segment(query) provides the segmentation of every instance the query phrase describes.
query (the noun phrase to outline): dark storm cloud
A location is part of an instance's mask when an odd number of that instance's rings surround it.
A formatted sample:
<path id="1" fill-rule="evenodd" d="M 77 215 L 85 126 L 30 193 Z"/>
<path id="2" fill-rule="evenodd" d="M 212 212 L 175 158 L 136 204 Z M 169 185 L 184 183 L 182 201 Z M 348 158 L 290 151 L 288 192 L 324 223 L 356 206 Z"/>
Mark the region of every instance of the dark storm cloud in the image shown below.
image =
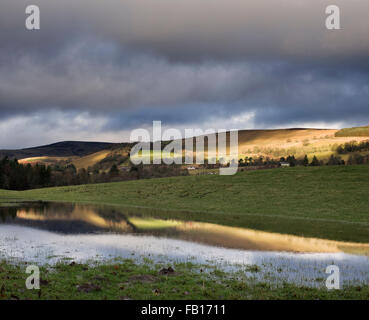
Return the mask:
<path id="1" fill-rule="evenodd" d="M 87 33 L 121 45 L 159 54 L 175 60 L 238 59 L 267 57 L 295 59 L 301 57 L 323 57 L 336 58 L 368 54 L 369 48 L 367 31 L 369 26 L 367 15 L 369 4 L 366 0 L 349 1 L 339 0 L 334 1 L 342 10 L 342 30 L 334 32 L 325 29 L 325 9 L 333 1 L 323 0 L 281 0 L 274 3 L 269 0 L 252 1 L 248 0 L 176 0 L 104 0 L 64 0 L 60 1 L 38 0 L 2 0 L 0 16 L 2 47 L 12 47 L 21 50 L 37 50 L 40 54 L 57 50 L 70 40 Z M 33 35 L 24 29 L 24 8 L 30 3 L 39 5 L 42 13 L 41 30 Z"/>
<path id="2" fill-rule="evenodd" d="M 66 122 L 53 123 L 50 116 L 52 110 L 76 125 L 81 125 L 81 121 L 73 121 L 83 114 L 100 119 L 98 132 L 133 128 L 154 120 L 162 120 L 169 124 L 189 124 L 228 119 L 246 113 L 252 113 L 256 127 L 288 126 L 297 123 L 333 123 L 362 124 L 369 121 L 369 21 L 367 17 L 369 2 L 364 0 L 350 1 L 334 0 L 341 9 L 343 30 L 329 31 L 324 28 L 325 8 L 332 1 L 282 0 L 277 3 L 265 0 L 254 1 L 238 0 L 125 0 L 88 1 L 77 0 L 49 1 L 2 0 L 0 15 L 0 122 L 19 123 L 15 119 L 31 119 L 36 113 L 38 124 L 43 122 L 62 127 Z M 25 30 L 24 25 L 26 3 L 41 6 L 41 30 L 32 32 Z"/>

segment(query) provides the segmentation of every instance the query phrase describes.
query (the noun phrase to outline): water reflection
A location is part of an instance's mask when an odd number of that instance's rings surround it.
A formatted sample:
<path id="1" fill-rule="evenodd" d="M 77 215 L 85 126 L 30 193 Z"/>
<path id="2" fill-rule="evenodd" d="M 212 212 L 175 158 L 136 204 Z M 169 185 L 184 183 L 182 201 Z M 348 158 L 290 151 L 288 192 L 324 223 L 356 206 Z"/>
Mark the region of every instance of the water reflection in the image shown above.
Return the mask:
<path id="1" fill-rule="evenodd" d="M 252 250 L 302 252 L 347 252 L 369 254 L 369 244 L 363 244 L 347 243 L 327 240 L 308 238 L 257 231 L 243 228 L 239 228 L 199 222 L 154 218 L 139 214 L 128 213 L 114 207 L 76 204 L 39 202 L 0 207 L 0 220 L 2 224 L 20 225 L 66 234 L 112 233 L 121 234 L 143 234 L 163 237 L 166 242 L 171 238 L 184 240 L 229 248 Z"/>

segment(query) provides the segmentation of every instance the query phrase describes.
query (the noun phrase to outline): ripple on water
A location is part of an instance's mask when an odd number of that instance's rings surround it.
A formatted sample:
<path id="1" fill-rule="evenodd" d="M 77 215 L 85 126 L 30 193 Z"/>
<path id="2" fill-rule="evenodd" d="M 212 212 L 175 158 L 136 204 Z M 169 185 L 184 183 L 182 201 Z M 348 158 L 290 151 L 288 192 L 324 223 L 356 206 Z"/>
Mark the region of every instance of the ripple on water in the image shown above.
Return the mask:
<path id="1" fill-rule="evenodd" d="M 243 250 L 218 247 L 188 241 L 143 235 L 125 234 L 101 234 L 63 235 L 27 227 L 6 225 L 0 225 L 0 254 L 3 258 L 26 261 L 38 264 L 53 264 L 65 258 L 72 259 L 77 262 L 102 261 L 108 261 L 115 257 L 132 259 L 141 262 L 148 257 L 154 262 L 168 263 L 181 262 L 189 262 L 202 265 L 213 265 L 224 271 L 240 272 L 253 277 L 258 281 L 281 282 L 287 282 L 309 286 L 323 286 L 327 275 L 324 271 L 328 265 L 334 264 L 339 266 L 342 284 L 369 284 L 369 257 L 342 253 L 297 253 Z M 250 266 L 258 266 L 257 270 L 251 270 Z"/>

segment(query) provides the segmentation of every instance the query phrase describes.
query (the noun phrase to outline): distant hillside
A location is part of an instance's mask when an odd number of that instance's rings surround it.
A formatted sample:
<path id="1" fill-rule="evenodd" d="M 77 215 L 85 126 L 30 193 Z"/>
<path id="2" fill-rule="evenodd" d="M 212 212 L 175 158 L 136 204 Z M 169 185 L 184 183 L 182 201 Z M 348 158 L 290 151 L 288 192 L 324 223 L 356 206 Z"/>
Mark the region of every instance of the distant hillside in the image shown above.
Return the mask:
<path id="1" fill-rule="evenodd" d="M 336 150 L 338 146 L 354 141 L 358 143 L 368 139 L 369 127 L 356 127 L 358 128 L 336 129 L 322 129 L 302 128 L 259 130 L 241 130 L 238 132 L 239 152 L 239 158 L 251 157 L 254 158 L 262 156 L 277 159 L 291 155 L 301 158 L 306 155 L 311 158 L 315 155 L 321 160 L 326 160 L 333 154 L 337 154 Z M 118 166 L 126 165 L 129 160 L 129 151 L 133 144 L 126 143 L 85 142 L 73 141 L 66 141 L 43 146 L 17 150 L 0 150 L 0 157 L 7 156 L 11 158 L 23 159 L 21 163 L 42 163 L 48 165 L 63 162 L 73 163 L 77 169 L 92 167 L 105 171 L 110 169 L 112 165 L 116 164 Z M 207 143 L 205 143 L 205 159 L 208 156 Z M 346 161 L 350 154 L 345 154 L 341 157 Z M 229 146 L 229 134 L 227 134 L 227 146 Z M 146 157 L 152 157 L 152 152 L 149 152 Z M 183 149 L 185 146 L 185 139 L 182 139 Z M 162 147 L 169 143 L 169 141 L 163 142 Z M 194 157 L 196 157 L 196 147 L 194 147 Z M 161 156 L 166 157 L 165 153 Z"/>
<path id="2" fill-rule="evenodd" d="M 364 126 L 366 127 L 361 127 L 345 128 L 340 130 L 336 132 L 335 136 L 338 137 L 369 137 L 369 126 Z"/>
<path id="3" fill-rule="evenodd" d="M 336 154 L 336 150 L 338 146 L 352 141 L 361 142 L 368 138 L 364 136 L 357 136 L 353 137 L 347 136 L 337 136 L 338 129 L 325 129 L 303 128 L 291 128 L 289 129 L 277 129 L 241 130 L 238 132 L 239 154 L 239 158 L 250 157 L 254 158 L 262 156 L 274 159 L 278 159 L 292 154 L 301 159 L 305 154 L 311 159 L 314 155 L 323 160 L 327 160 L 332 154 Z M 227 133 L 227 151 L 229 144 L 229 136 Z M 343 156 L 344 159 L 349 156 Z M 204 150 L 207 150 L 206 145 Z"/>
<path id="4" fill-rule="evenodd" d="M 365 140 L 367 137 L 341 137 L 334 135 L 340 130 L 334 129 L 293 128 L 288 129 L 254 130 L 241 130 L 238 132 L 239 152 L 239 158 L 251 157 L 255 158 L 261 156 L 277 159 L 291 155 L 301 158 L 306 154 L 310 159 L 315 155 L 321 160 L 327 160 L 332 154 L 336 154 L 336 150 L 338 146 L 354 140 L 358 142 Z M 115 146 L 109 150 L 105 149 L 89 155 L 71 160 L 78 169 L 92 167 L 95 165 L 105 170 L 110 168 L 114 164 L 119 166 L 124 158 L 128 157 L 129 144 L 119 147 Z M 205 143 L 205 158 L 208 158 L 207 149 L 207 143 Z M 349 154 L 340 156 L 346 160 L 349 156 Z M 229 136 L 227 133 L 227 146 L 229 146 Z M 162 142 L 162 148 L 169 142 Z M 196 158 L 196 148 L 194 145 L 194 155 Z M 146 155 L 152 158 L 152 152 Z M 183 138 L 182 142 L 183 148 L 185 147 Z M 163 157 L 170 156 L 163 153 Z"/>
<path id="5" fill-rule="evenodd" d="M 94 153 L 103 150 L 112 148 L 118 144 L 115 143 L 97 142 L 65 141 L 48 145 L 29 148 L 14 150 L 0 150 L 0 157 L 8 156 L 10 158 L 15 158 L 20 159 L 24 158 L 41 157 L 68 157 L 77 156 L 79 157 Z"/>
<path id="6" fill-rule="evenodd" d="M 86 156 L 72 159 L 72 163 L 77 169 L 86 168 L 86 169 L 90 167 L 94 169 L 106 171 L 110 169 L 114 164 L 119 166 L 128 161 L 129 157 L 129 152 L 133 145 L 134 144 L 128 143 L 122 143 L 113 147 L 109 149 L 90 154 Z"/>

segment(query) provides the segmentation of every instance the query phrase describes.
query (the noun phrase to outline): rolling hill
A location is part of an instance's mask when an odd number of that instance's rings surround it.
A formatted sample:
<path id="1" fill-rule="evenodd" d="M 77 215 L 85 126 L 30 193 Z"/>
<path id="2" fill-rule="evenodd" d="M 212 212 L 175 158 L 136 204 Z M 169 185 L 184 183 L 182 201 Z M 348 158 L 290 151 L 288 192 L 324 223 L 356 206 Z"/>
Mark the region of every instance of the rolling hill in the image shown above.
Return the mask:
<path id="1" fill-rule="evenodd" d="M 10 158 L 15 158 L 19 159 L 39 157 L 71 157 L 75 156 L 79 157 L 94 153 L 105 149 L 109 149 L 117 145 L 116 143 L 98 142 L 67 141 L 62 141 L 64 142 L 60 142 L 47 145 L 34 147 L 15 150 L 0 150 L 0 158 L 7 156 Z"/>
<path id="2" fill-rule="evenodd" d="M 340 130 L 335 133 L 335 136 L 340 137 L 355 137 L 360 136 L 369 137 L 369 126 L 363 126 L 365 127 L 361 127 L 345 128 Z"/>
<path id="3" fill-rule="evenodd" d="M 304 128 L 249 130 L 241 130 L 238 132 L 239 152 L 239 158 L 250 157 L 254 158 L 261 156 L 276 159 L 290 155 L 295 155 L 297 158 L 302 157 L 306 154 L 310 158 L 315 155 L 322 160 L 327 160 L 332 154 L 336 154 L 335 150 L 338 146 L 348 142 L 354 141 L 358 142 L 369 139 L 369 132 L 368 127 L 357 127 L 359 128 L 340 129 L 320 129 Z M 91 167 L 98 163 L 103 164 L 104 170 L 115 163 L 118 165 L 122 164 L 123 158 L 127 158 L 129 150 L 133 144 L 127 143 L 88 142 L 74 141 L 65 141 L 48 145 L 30 148 L 15 150 L 0 150 L 0 158 L 6 156 L 19 159 L 24 163 L 37 163 L 50 164 L 62 161 L 67 161 L 74 164 L 77 169 L 86 168 Z M 350 155 L 343 155 L 344 161 Z M 184 140 L 181 140 L 184 146 Z"/>
<path id="4" fill-rule="evenodd" d="M 356 141 L 358 142 L 369 139 L 369 135 L 365 136 L 337 136 L 338 129 L 323 129 L 301 128 L 293 128 L 289 129 L 252 130 L 239 130 L 238 135 L 239 159 L 247 156 L 255 158 L 261 156 L 277 159 L 291 155 L 301 158 L 307 154 L 309 158 L 315 155 L 320 159 L 325 160 L 329 158 L 331 154 L 335 154 L 335 151 L 338 146 L 347 142 Z M 227 146 L 229 146 L 229 137 L 227 134 Z"/>

